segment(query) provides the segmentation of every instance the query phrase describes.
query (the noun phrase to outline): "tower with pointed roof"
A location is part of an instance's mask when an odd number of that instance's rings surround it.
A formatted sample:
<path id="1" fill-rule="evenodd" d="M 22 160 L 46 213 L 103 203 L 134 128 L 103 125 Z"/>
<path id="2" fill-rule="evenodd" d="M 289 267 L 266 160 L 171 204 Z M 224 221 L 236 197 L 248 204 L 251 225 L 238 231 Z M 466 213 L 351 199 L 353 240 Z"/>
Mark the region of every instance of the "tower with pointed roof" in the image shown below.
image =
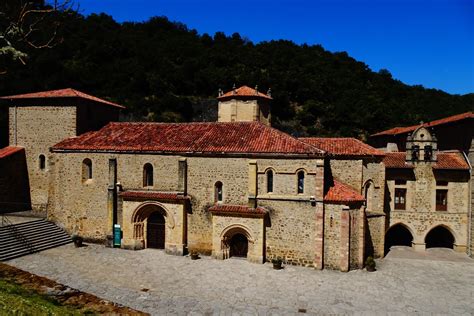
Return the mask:
<path id="1" fill-rule="evenodd" d="M 259 121 L 269 126 L 271 125 L 271 120 L 270 103 L 272 99 L 270 92 L 266 94 L 258 92 L 258 86 L 254 89 L 247 86 L 242 86 L 238 88 L 234 87 L 232 90 L 224 94 L 220 89 L 218 99 L 218 122 L 234 122 Z"/>

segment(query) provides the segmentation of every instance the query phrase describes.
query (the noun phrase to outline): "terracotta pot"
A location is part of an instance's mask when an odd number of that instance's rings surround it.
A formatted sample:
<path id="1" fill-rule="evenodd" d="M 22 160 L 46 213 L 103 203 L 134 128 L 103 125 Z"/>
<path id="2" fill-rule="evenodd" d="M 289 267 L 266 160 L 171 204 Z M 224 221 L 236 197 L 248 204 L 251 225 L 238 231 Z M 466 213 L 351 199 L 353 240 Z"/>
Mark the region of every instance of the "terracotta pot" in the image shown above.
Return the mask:
<path id="1" fill-rule="evenodd" d="M 282 267 L 282 263 L 281 261 L 279 262 L 273 262 L 273 269 L 278 270 L 280 270 Z"/>

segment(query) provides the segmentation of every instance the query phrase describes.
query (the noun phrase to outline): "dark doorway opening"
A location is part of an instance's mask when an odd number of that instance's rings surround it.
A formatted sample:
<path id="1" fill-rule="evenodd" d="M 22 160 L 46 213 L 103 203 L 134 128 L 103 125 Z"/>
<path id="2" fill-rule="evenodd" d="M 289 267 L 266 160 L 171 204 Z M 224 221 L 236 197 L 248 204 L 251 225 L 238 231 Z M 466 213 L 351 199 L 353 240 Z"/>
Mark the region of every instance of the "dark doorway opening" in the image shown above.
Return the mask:
<path id="1" fill-rule="evenodd" d="M 165 249 L 165 220 L 163 215 L 159 212 L 155 211 L 148 217 L 147 226 L 147 247 L 150 248 Z"/>
<path id="2" fill-rule="evenodd" d="M 247 237 L 242 234 L 238 233 L 234 235 L 233 235 L 230 241 L 230 257 L 238 257 L 245 258 L 247 257 L 248 249 L 248 241 Z"/>
<path id="3" fill-rule="evenodd" d="M 412 245 L 413 237 L 409 230 L 405 226 L 398 224 L 391 227 L 387 232 L 385 238 L 385 255 L 390 251 L 391 246 L 407 246 L 411 247 Z"/>
<path id="4" fill-rule="evenodd" d="M 427 235 L 425 239 L 426 247 L 427 248 L 441 247 L 442 248 L 451 248 L 452 250 L 454 243 L 454 237 L 449 230 L 444 227 L 440 226 L 433 228 Z"/>

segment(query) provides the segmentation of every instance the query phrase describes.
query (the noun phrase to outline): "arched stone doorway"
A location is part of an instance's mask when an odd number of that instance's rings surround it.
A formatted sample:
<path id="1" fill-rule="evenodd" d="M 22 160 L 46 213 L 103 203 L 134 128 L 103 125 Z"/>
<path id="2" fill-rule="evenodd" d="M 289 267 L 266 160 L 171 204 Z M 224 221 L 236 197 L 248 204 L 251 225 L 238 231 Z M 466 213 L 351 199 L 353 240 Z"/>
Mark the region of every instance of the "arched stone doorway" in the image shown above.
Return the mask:
<path id="1" fill-rule="evenodd" d="M 156 211 L 151 213 L 147 219 L 147 229 L 146 231 L 147 247 L 150 248 L 165 249 L 165 218 L 160 212 Z"/>
<path id="2" fill-rule="evenodd" d="M 413 236 L 407 227 L 401 224 L 396 224 L 389 228 L 390 229 L 386 232 L 385 241 L 385 249 L 384 254 L 386 255 L 390 250 L 391 246 L 407 246 L 411 247 L 413 240 Z"/>
<path id="3" fill-rule="evenodd" d="M 221 236 L 221 245 L 222 259 L 226 259 L 231 257 L 242 258 L 248 258 L 250 253 L 253 251 L 254 241 L 251 236 L 248 229 L 244 226 L 240 225 L 231 225 L 222 231 Z"/>
<path id="4" fill-rule="evenodd" d="M 132 219 L 134 227 L 133 228 L 133 235 L 134 239 L 141 242 L 143 248 L 150 248 L 165 249 L 166 233 L 167 228 L 173 228 L 173 220 L 168 215 L 165 209 L 156 203 L 146 203 L 138 208 L 134 213 Z"/>
<path id="5" fill-rule="evenodd" d="M 446 228 L 442 226 L 438 226 L 434 228 L 426 235 L 425 240 L 426 248 L 449 248 L 453 249 L 455 239 L 452 233 Z"/>
<path id="6" fill-rule="evenodd" d="M 230 257 L 234 257 L 247 258 L 248 250 L 248 240 L 246 236 L 241 233 L 236 233 L 231 237 L 229 242 L 230 252 Z"/>

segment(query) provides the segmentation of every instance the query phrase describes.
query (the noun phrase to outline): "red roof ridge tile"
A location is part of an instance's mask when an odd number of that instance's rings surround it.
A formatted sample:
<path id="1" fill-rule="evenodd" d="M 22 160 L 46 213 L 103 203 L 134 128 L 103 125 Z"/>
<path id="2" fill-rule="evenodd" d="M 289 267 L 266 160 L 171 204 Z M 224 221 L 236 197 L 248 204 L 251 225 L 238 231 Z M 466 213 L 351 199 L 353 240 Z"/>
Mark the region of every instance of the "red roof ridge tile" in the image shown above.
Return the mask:
<path id="1" fill-rule="evenodd" d="M 322 150 L 326 151 L 329 155 L 336 156 L 384 156 L 385 153 L 355 138 L 347 137 L 301 137 L 300 140 Z"/>
<path id="2" fill-rule="evenodd" d="M 7 146 L 5 147 L 0 149 L 0 159 L 5 158 L 14 154 L 21 151 L 24 151 L 24 147 L 18 146 Z"/>
<path id="3" fill-rule="evenodd" d="M 260 92 L 253 88 L 251 88 L 245 85 L 244 85 L 240 87 L 229 91 L 217 97 L 219 98 L 216 99 L 221 100 L 226 99 L 230 99 L 234 97 L 256 97 L 265 99 L 272 100 L 271 96 L 268 95 Z"/>
<path id="4" fill-rule="evenodd" d="M 259 122 L 209 122 L 175 123 L 122 122 L 121 122 L 111 122 L 98 131 L 87 133 L 75 138 L 69 138 L 53 146 L 53 150 L 98 151 L 124 152 L 128 151 L 135 152 L 177 152 L 181 153 L 256 154 L 309 155 L 323 157 L 325 152 L 318 149 L 297 139 L 290 135 L 268 126 Z"/>
<path id="5" fill-rule="evenodd" d="M 208 208 L 209 212 L 213 214 L 234 215 L 243 215 L 263 217 L 268 213 L 267 209 L 263 207 L 259 207 L 253 208 L 246 205 L 224 204 L 215 204 Z"/>
<path id="6" fill-rule="evenodd" d="M 431 127 L 454 122 L 461 120 L 470 118 L 474 118 L 474 113 L 471 111 L 466 112 L 450 116 L 432 121 L 426 123 L 420 124 L 404 127 L 396 127 L 373 134 L 371 136 L 394 135 L 402 134 L 408 132 L 414 131 L 417 128 L 421 126 L 427 127 Z"/>
<path id="7" fill-rule="evenodd" d="M 85 99 L 104 104 L 120 108 L 125 110 L 125 107 L 121 105 L 93 96 L 71 88 L 66 88 L 64 89 L 50 90 L 30 93 L 20 94 L 0 97 L 0 99 L 6 100 L 25 99 L 51 98 L 75 98 L 73 97 Z"/>
<path id="8" fill-rule="evenodd" d="M 433 163 L 433 169 L 458 170 L 469 170 L 469 164 L 466 160 L 464 155 L 461 151 L 457 150 L 451 150 L 449 151 L 439 151 L 437 154 L 437 162 Z M 412 169 L 415 167 L 412 163 L 406 161 L 406 152 L 387 152 L 385 157 L 383 161 L 386 167 L 386 168 L 397 169 Z"/>
<path id="9" fill-rule="evenodd" d="M 152 199 L 165 200 L 182 201 L 191 199 L 189 195 L 184 195 L 179 192 L 160 191 L 148 190 L 127 190 L 119 193 L 120 197 L 128 199 Z"/>

